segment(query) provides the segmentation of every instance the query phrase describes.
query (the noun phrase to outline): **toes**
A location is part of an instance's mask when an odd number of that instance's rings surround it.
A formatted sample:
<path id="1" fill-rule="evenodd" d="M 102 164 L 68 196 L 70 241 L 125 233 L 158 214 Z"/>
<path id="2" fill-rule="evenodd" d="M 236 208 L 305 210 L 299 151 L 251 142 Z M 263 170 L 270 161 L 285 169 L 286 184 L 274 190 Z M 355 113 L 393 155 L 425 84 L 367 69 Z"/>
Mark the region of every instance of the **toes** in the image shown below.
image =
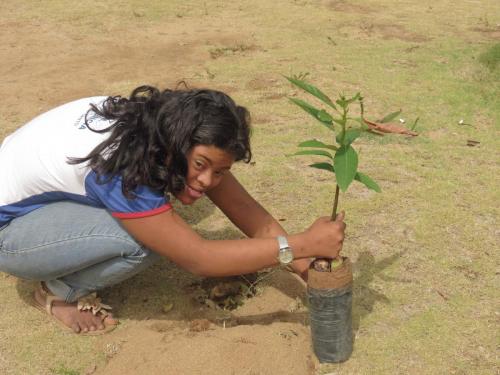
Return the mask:
<path id="1" fill-rule="evenodd" d="M 72 326 L 70 328 L 76 333 L 80 333 L 81 329 L 78 323 L 76 322 L 70 325 Z"/>
<path id="2" fill-rule="evenodd" d="M 120 322 L 116 319 L 114 319 L 112 315 L 109 315 L 105 317 L 103 321 L 105 325 L 116 325 Z"/>
<path id="3" fill-rule="evenodd" d="M 105 323 L 105 319 L 104 318 L 100 318 L 102 319 L 97 322 L 96 321 L 97 328 L 98 330 L 102 330 L 105 329 L 106 325 Z"/>
<path id="4" fill-rule="evenodd" d="M 75 304 L 69 304 L 62 302 L 55 302 L 53 305 L 52 312 L 57 319 L 72 330 L 75 334 L 83 334 L 100 330 L 104 330 L 109 326 L 113 326 L 118 324 L 118 320 L 111 315 L 104 317 L 98 313 L 95 317 L 91 312 L 85 311 L 78 311 Z M 35 294 L 35 298 L 37 298 L 36 293 Z"/>
<path id="5" fill-rule="evenodd" d="M 92 332 L 97 330 L 97 327 L 100 323 L 97 318 L 90 313 L 80 314 L 80 326 L 82 326 L 84 332 Z"/>

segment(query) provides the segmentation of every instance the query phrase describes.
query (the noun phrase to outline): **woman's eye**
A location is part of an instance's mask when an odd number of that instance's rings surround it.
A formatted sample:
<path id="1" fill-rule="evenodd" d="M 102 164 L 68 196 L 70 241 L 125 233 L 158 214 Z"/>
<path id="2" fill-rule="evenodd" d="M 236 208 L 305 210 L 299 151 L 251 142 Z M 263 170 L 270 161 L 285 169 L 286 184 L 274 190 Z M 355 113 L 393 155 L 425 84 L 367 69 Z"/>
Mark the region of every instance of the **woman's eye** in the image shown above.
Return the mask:
<path id="1" fill-rule="evenodd" d="M 203 167 L 203 163 L 199 161 L 195 161 L 195 165 L 197 168 L 201 168 Z"/>

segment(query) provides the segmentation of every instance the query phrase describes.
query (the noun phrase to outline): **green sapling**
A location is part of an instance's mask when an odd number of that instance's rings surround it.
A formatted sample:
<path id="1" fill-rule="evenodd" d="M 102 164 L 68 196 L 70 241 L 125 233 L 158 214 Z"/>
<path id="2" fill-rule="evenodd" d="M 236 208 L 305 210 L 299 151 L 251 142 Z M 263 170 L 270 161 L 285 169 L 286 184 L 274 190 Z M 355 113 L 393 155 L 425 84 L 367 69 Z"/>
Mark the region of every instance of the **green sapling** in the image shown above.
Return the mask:
<path id="1" fill-rule="evenodd" d="M 381 191 L 379 185 L 371 178 L 358 170 L 358 154 L 352 145 L 362 132 L 383 133 L 394 133 L 412 135 L 418 135 L 413 130 L 418 120 L 414 122 L 412 130 L 396 125 L 388 123 L 400 115 L 401 111 L 393 112 L 377 122 L 372 122 L 365 119 L 363 98 L 359 92 L 349 98 L 342 94 L 333 102 L 328 96 L 315 86 L 297 78 L 285 77 L 289 82 L 320 100 L 330 111 L 320 109 L 301 99 L 289 97 L 290 101 L 297 105 L 312 116 L 322 125 L 331 131 L 333 136 L 327 143 L 316 139 L 305 140 L 297 145 L 301 149 L 292 155 L 313 155 L 325 157 L 326 161 L 310 164 L 311 167 L 332 172 L 335 176 L 336 186 L 331 218 L 336 218 L 340 191 L 345 192 L 353 181 L 358 181 L 368 188 L 377 192 Z M 338 257 L 329 263 L 329 268 L 333 269 L 342 266 L 342 258 Z M 351 105 L 357 105 L 359 109 L 359 116 L 350 115 Z"/>

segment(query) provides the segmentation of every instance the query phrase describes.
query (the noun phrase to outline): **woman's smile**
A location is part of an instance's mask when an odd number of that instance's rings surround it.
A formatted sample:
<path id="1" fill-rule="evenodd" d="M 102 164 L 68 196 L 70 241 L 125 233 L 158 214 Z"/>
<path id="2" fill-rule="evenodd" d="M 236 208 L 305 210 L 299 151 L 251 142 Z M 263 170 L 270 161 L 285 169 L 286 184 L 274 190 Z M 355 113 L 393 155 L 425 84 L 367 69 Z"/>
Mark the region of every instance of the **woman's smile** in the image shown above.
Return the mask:
<path id="1" fill-rule="evenodd" d="M 186 184 L 184 190 L 175 195 L 183 204 L 188 205 L 193 203 L 204 195 L 205 192 L 217 186 L 221 181 L 225 173 L 230 170 L 231 166 L 235 162 L 233 155 L 215 146 L 209 145 L 195 145 L 189 152 L 187 156 L 188 172 L 186 178 Z"/>
<path id="2" fill-rule="evenodd" d="M 187 192 L 192 198 L 196 199 L 200 198 L 204 195 L 204 191 L 202 191 L 195 189 L 188 185 L 185 186 Z"/>

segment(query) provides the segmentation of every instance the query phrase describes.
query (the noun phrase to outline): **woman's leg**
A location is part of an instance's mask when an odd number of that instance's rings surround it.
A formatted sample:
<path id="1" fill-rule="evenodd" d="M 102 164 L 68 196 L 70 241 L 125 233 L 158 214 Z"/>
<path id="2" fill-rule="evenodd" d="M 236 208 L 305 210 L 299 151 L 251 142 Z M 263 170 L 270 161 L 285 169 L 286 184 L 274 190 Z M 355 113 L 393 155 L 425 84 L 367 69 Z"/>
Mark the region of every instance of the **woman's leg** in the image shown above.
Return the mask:
<path id="1" fill-rule="evenodd" d="M 80 297 L 120 282 L 132 276 L 151 265 L 159 256 L 143 247 L 132 238 L 106 210 L 66 201 L 49 204 L 26 215 L 15 219 L 6 227 L 0 231 L 0 270 L 27 279 L 44 281 L 50 291 L 67 302 L 74 302 Z"/>
<path id="2" fill-rule="evenodd" d="M 44 281 L 51 292 L 68 303 L 54 303 L 53 314 L 76 332 L 103 329 L 102 321 L 88 313 L 78 312 L 74 303 L 78 298 L 97 290 L 113 285 L 130 277 L 154 263 L 160 256 L 144 248 L 132 238 L 106 210 L 70 202 L 56 202 L 43 207 L 21 217 L 15 219 L 6 227 L 0 230 L 0 270 L 27 279 Z M 36 298 L 41 298 L 39 293 Z"/>

